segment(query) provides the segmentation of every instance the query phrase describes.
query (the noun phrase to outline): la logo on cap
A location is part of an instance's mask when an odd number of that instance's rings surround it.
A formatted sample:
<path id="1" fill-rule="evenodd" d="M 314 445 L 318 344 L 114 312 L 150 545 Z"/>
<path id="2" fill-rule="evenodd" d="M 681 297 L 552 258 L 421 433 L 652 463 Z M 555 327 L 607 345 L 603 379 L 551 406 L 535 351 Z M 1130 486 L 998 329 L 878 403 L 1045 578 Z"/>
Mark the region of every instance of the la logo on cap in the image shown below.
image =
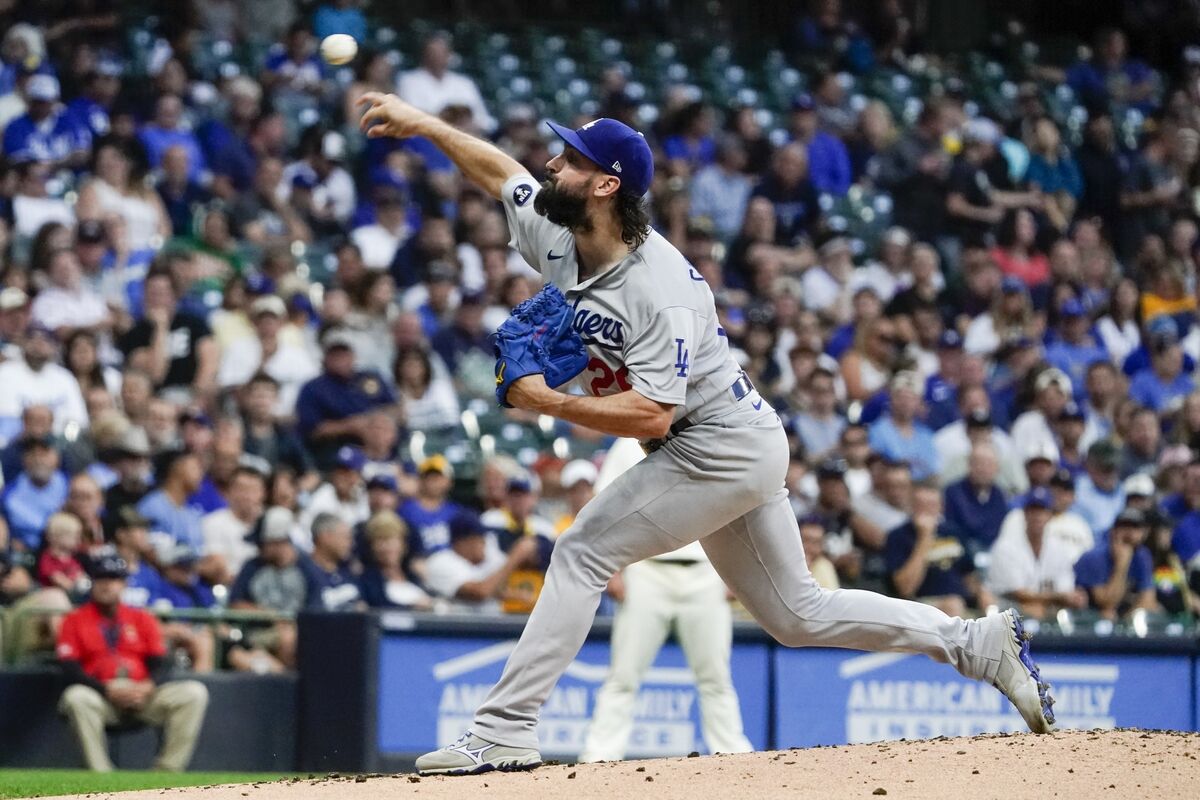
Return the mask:
<path id="1" fill-rule="evenodd" d="M 621 171 L 621 166 L 619 161 L 617 161 L 612 164 L 612 170 L 618 173 L 622 172 Z"/>

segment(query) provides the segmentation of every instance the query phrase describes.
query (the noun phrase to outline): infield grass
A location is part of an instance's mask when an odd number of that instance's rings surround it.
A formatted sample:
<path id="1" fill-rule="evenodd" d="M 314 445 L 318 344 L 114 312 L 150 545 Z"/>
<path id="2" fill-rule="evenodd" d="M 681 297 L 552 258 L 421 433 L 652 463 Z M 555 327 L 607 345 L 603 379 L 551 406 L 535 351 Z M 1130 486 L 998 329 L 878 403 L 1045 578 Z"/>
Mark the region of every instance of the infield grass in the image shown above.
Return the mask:
<path id="1" fill-rule="evenodd" d="M 279 780 L 287 775 L 273 773 L 197 772 L 175 773 L 148 771 L 119 771 L 111 773 L 95 773 L 83 770 L 45 769 L 1 769 L 0 774 L 0 800 L 15 798 L 41 797 L 64 795 L 224 784 Z"/>

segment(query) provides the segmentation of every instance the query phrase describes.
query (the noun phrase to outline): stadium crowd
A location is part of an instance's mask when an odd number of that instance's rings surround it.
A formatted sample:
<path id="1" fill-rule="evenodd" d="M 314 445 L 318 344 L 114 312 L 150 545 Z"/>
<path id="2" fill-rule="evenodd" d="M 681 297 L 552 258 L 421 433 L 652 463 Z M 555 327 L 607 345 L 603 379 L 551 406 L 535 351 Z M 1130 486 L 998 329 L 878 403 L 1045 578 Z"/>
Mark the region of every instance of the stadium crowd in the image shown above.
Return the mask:
<path id="1" fill-rule="evenodd" d="M 177 659 L 198 669 L 286 670 L 295 660 L 294 614 L 302 609 L 407 608 L 493 613 L 529 611 L 557 537 L 589 498 L 606 442 L 596 434 L 494 407 L 490 332 L 540 281 L 509 246 L 503 212 L 425 141 L 361 138 L 354 103 L 366 90 L 390 91 L 502 146 L 541 180 L 554 147 L 536 102 L 497 102 L 463 71 L 451 36 L 433 33 L 412 53 L 366 48 L 350 70 L 329 67 L 315 52 L 320 36 L 342 31 L 370 43 L 366 12 L 355 0 L 187 3 L 134 53 L 115 2 L 68 0 L 48 5 L 1 3 L 0 362 L 0 636 L 9 662 L 44 650 L 63 612 L 89 597 L 89 564 L 123 562 L 125 606 L 264 611 L 273 622 L 241 631 L 170 618 L 161 633 Z M 1160 71 L 1130 55 L 1123 33 L 1105 28 L 1072 64 L 1027 64 L 994 103 L 972 93 L 962 61 L 920 50 L 902 3 L 885 1 L 862 27 L 826 0 L 798 19 L 785 53 L 805 77 L 784 108 L 743 93 L 723 104 L 683 79 L 651 99 L 630 64 L 618 57 L 593 80 L 572 124 L 611 115 L 644 130 L 658 161 L 650 198 L 656 228 L 682 250 L 713 290 L 723 327 L 749 378 L 782 415 L 794 448 L 788 483 L 810 565 L 823 586 L 862 586 L 927 601 L 959 615 L 1011 603 L 1037 618 L 1087 608 L 1114 622 L 1136 611 L 1193 614 L 1200 563 L 1200 324 L 1200 51 Z M 865 89 L 877 75 L 909 77 L 934 62 L 944 78 L 901 113 Z M 198 54 L 231 52 L 255 36 L 272 44 L 254 63 L 223 62 L 211 80 Z M 506 446 L 549 431 L 553 447 Z M 604 392 L 613 377 L 584 375 L 582 387 Z M 478 435 L 485 418 L 499 420 L 495 435 Z"/>

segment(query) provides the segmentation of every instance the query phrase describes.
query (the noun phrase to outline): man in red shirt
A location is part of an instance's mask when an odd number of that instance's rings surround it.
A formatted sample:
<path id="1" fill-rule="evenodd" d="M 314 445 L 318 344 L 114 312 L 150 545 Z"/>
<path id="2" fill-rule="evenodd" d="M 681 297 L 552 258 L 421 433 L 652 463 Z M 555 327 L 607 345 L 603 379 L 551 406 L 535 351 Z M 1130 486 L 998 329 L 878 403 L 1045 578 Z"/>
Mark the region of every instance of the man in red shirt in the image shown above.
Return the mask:
<path id="1" fill-rule="evenodd" d="M 169 667 L 158 621 L 149 612 L 120 604 L 128 572 L 127 563 L 112 550 L 91 558 L 87 568 L 93 582 L 89 601 L 63 618 L 56 652 L 72 684 L 64 691 L 58 709 L 70 720 L 89 768 L 95 771 L 112 771 L 104 728 L 126 721 L 135 720 L 164 729 L 164 742 L 154 768 L 182 772 L 191 758 L 207 706 L 208 694 L 205 685 L 193 680 L 164 682 Z"/>

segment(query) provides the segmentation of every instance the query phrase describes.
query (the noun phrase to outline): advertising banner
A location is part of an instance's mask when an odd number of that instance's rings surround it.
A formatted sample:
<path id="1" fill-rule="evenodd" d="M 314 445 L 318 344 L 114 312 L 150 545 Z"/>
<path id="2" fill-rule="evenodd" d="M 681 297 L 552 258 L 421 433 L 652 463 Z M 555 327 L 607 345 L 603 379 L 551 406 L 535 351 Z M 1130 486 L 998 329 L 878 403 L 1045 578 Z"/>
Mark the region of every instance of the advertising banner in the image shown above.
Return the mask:
<path id="1" fill-rule="evenodd" d="M 501 673 L 515 640 L 384 635 L 380 643 L 379 712 L 378 750 L 384 754 L 417 754 L 451 742 L 469 728 L 474 712 Z M 628 751 L 628 757 L 679 756 L 693 751 L 706 752 L 701 732 L 698 696 L 693 677 L 679 647 L 668 643 L 650 669 L 636 699 L 633 731 Z M 542 708 L 539 730 L 543 757 L 573 758 L 580 752 L 596 700 L 610 663 L 608 642 L 587 642 Z M 769 651 L 766 644 L 733 644 L 732 671 L 747 736 L 757 750 L 768 745 Z"/>
<path id="2" fill-rule="evenodd" d="M 922 656 L 902 654 L 866 654 L 857 651 L 777 648 L 774 654 L 776 669 L 775 746 L 779 748 L 1027 730 L 1011 703 L 993 687 L 964 678 L 951 668 Z M 1051 683 L 1059 727 L 1080 729 L 1126 727 L 1194 730 L 1196 710 L 1191 657 L 1184 655 L 1173 656 L 1042 653 L 1037 656 L 1043 677 Z"/>

